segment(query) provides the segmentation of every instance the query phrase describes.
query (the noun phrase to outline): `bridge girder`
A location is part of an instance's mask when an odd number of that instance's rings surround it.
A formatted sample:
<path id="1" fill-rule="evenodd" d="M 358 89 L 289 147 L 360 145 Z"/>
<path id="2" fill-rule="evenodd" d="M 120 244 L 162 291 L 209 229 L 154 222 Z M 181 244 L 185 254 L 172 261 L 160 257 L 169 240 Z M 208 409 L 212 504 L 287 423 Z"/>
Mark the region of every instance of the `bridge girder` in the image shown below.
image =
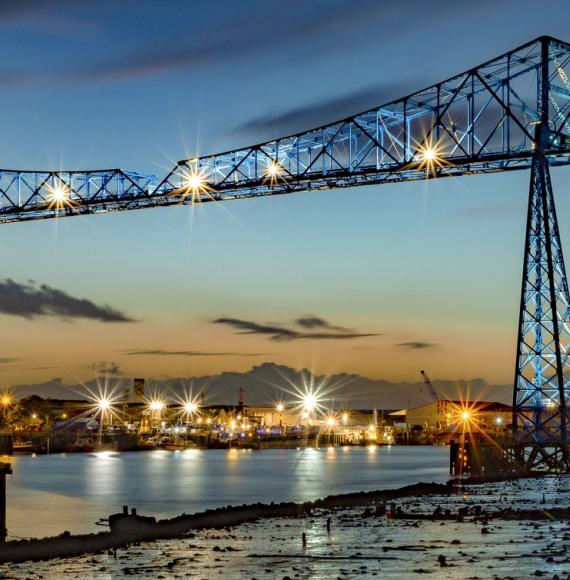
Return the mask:
<path id="1" fill-rule="evenodd" d="M 0 170 L 0 223 L 200 202 L 219 201 L 323 189 L 525 169 L 530 168 L 534 147 L 534 124 L 540 120 L 541 96 L 539 89 L 540 71 L 545 63 L 548 70 L 549 141 L 545 153 L 551 165 L 570 164 L 570 82 L 565 71 L 570 61 L 570 45 L 549 37 L 542 37 L 472 69 L 400 99 L 321 127 L 272 141 L 219 154 L 180 161 L 161 182 L 154 176 L 114 169 L 102 171 L 34 171 Z"/>

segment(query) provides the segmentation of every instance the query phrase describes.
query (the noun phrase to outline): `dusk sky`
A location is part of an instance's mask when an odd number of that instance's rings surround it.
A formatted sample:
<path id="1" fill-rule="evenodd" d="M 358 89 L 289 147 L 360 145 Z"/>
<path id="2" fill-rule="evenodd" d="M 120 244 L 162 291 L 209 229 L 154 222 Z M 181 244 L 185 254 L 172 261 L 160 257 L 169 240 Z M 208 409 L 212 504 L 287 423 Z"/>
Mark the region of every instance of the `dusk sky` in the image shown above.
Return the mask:
<path id="1" fill-rule="evenodd" d="M 70 383 L 89 380 L 108 369 L 114 375 L 166 378 L 245 370 L 266 360 L 323 373 L 349 372 L 396 381 L 417 379 L 422 367 L 433 377 L 452 379 L 480 377 L 495 385 L 512 382 L 529 173 L 515 173 L 315 192 L 244 201 L 0 225 L 0 384 L 37 383 L 59 377 Z M 545 33 L 570 42 L 570 14 L 567 1 L 551 1 L 543 9 L 537 1 L 423 2 L 396 0 L 219 1 L 22 1 L 0 3 L 1 167 L 8 169 L 91 169 L 115 167 L 164 175 L 180 159 L 228 150 L 309 128 L 378 105 L 459 73 Z M 570 253 L 569 169 L 552 170 L 563 245 Z M 350 329 L 351 338 L 322 338 L 338 329 Z"/>

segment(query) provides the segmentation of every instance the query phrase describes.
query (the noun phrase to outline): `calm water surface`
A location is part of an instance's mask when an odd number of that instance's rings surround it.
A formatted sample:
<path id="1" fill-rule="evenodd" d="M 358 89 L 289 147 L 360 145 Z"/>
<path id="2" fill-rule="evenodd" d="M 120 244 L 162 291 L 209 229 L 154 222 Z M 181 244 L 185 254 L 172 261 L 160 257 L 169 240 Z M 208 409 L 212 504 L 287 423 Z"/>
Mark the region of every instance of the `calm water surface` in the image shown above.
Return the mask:
<path id="1" fill-rule="evenodd" d="M 379 448 L 283 449 L 255 451 L 221 450 L 188 450 L 181 452 L 158 451 L 131 453 L 101 453 L 11 457 L 14 475 L 8 477 L 8 530 L 11 535 L 36 537 L 60 533 L 66 529 L 73 533 L 103 530 L 95 526 L 95 521 L 119 510 L 123 504 L 136 507 L 141 514 L 166 517 L 203 510 L 207 508 L 256 502 L 312 500 L 329 494 L 397 487 L 421 481 L 443 482 L 448 479 L 448 447 L 396 447 Z"/>

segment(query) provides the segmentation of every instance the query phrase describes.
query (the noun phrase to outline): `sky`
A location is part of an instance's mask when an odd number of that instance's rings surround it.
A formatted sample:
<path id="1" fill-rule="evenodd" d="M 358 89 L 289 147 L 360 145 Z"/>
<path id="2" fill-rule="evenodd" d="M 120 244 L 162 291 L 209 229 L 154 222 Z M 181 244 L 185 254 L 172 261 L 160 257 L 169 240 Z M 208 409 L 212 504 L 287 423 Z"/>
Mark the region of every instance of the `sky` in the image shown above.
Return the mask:
<path id="1" fill-rule="evenodd" d="M 244 370 L 268 361 L 325 373 L 348 372 L 394 381 L 416 380 L 422 367 L 433 377 L 455 380 L 479 377 L 493 384 L 510 384 L 513 374 L 529 173 L 514 173 L 316 192 L 194 207 L 166 208 L 0 226 L 0 386 L 43 382 L 58 377 L 71 384 L 102 375 L 164 379 Z M 564 1 L 552 0 L 545 11 L 525 0 L 495 2 L 331 0 L 155 1 L 10 0 L 0 3 L 1 166 L 7 169 L 90 169 L 116 167 L 165 175 L 178 160 L 244 146 L 322 124 L 400 97 L 476 65 L 545 33 L 569 41 L 570 14 Z M 568 169 L 552 170 L 564 247 L 569 248 Z M 348 329 L 349 339 L 322 338 Z"/>

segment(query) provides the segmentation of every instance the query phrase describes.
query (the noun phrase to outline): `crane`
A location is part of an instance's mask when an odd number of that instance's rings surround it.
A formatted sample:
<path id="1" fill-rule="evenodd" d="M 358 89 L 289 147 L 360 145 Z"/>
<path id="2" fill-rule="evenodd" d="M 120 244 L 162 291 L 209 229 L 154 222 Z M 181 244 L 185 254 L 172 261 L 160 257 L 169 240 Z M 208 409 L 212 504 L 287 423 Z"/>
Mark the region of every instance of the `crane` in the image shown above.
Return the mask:
<path id="1" fill-rule="evenodd" d="M 424 385 L 427 387 L 428 391 L 434 402 L 436 402 L 441 399 L 440 398 L 432 383 L 427 375 L 424 370 L 420 370 L 420 372 L 423 378 Z"/>

